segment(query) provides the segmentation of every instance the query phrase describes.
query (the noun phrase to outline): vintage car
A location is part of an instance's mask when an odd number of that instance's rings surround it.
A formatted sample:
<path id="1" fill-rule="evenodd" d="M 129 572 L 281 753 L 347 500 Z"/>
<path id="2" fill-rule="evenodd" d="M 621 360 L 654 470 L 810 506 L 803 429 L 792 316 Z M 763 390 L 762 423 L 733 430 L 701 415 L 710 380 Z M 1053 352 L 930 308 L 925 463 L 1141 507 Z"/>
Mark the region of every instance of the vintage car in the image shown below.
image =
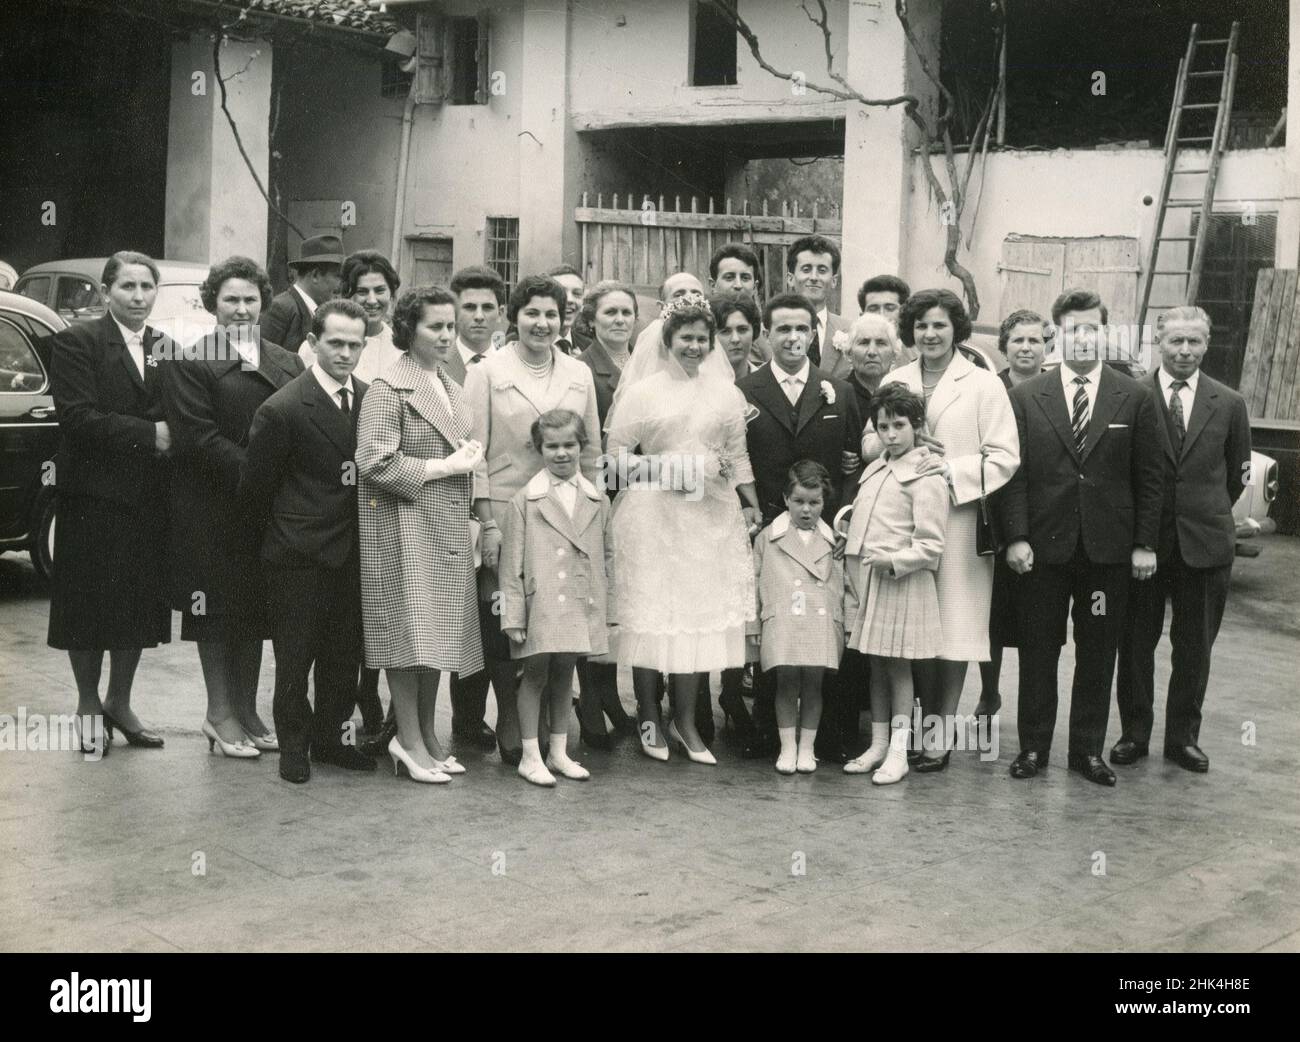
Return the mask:
<path id="1" fill-rule="evenodd" d="M 48 337 L 68 324 L 42 303 L 14 293 L 0 290 L 0 551 L 29 551 L 39 573 L 48 576 L 52 564 L 55 515 L 53 461 L 60 435 L 49 383 L 50 347 Z"/>
<path id="2" fill-rule="evenodd" d="M 25 270 L 14 288 L 16 292 L 40 301 L 59 314 L 66 322 L 91 321 L 104 316 L 106 309 L 99 287 L 107 257 L 45 262 Z M 209 270 L 207 265 L 188 262 L 162 260 L 157 262 L 160 272 L 159 291 L 148 321 L 150 325 L 165 333 L 181 346 L 188 345 L 216 327 L 216 318 L 202 307 L 199 289 Z"/>

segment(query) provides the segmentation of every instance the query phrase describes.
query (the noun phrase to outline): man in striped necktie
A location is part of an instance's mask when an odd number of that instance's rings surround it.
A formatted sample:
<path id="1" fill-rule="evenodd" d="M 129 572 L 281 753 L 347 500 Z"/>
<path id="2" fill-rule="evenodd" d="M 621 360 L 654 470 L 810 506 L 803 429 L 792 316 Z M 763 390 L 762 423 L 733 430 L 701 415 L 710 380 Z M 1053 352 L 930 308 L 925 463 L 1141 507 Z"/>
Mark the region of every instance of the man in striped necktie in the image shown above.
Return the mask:
<path id="1" fill-rule="evenodd" d="M 1032 778 L 1047 766 L 1057 712 L 1058 662 L 1068 619 L 1072 617 L 1076 659 L 1070 710 L 1068 767 L 1096 784 L 1115 785 L 1115 776 L 1102 758 L 1118 644 L 1125 623 L 1130 579 L 1146 583 L 1154 573 L 1164 487 L 1155 402 L 1147 387 L 1104 364 L 1106 309 L 1094 292 L 1076 290 L 1064 293 L 1053 306 L 1053 320 L 1061 332 L 1063 365 L 1015 386 L 1009 394 L 1020 432 L 1021 468 L 1002 492 L 1000 512 L 1008 565 L 1023 577 L 1020 610 L 1019 754 L 1011 768 L 1013 778 Z"/>

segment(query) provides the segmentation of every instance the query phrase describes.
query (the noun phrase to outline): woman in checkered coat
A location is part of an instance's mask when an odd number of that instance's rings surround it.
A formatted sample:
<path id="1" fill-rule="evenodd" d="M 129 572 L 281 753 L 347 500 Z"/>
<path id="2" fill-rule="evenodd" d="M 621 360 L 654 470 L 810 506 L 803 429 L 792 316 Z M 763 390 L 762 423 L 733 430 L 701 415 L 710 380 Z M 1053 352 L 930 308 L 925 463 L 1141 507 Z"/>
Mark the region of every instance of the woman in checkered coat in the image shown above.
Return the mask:
<path id="1" fill-rule="evenodd" d="M 366 666 L 386 669 L 399 735 L 388 745 L 395 769 L 403 762 L 413 780 L 445 782 L 465 769 L 443 753 L 432 726 L 441 670 L 467 676 L 484 668 L 475 594 L 475 571 L 469 527 L 473 469 L 482 457 L 481 446 L 469 439 L 472 418 L 460 388 L 438 365 L 455 346 L 455 299 L 443 289 L 428 286 L 405 293 L 393 310 L 394 345 L 405 354 L 374 380 L 362 403 L 357 443 L 362 596 Z"/>

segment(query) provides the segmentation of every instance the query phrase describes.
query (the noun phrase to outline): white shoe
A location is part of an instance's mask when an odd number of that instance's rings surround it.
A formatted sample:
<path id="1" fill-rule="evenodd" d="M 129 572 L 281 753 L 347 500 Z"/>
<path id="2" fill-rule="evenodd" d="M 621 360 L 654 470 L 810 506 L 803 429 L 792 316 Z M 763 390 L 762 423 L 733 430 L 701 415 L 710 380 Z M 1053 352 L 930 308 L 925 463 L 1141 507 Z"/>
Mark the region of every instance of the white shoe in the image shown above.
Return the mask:
<path id="1" fill-rule="evenodd" d="M 667 735 L 670 740 L 679 743 L 686 754 L 692 762 L 710 765 L 716 765 L 716 759 L 710 751 L 706 748 L 701 752 L 692 751 L 676 727 L 675 722 L 670 720 L 667 726 Z"/>
<path id="2" fill-rule="evenodd" d="M 260 751 L 269 752 L 279 752 L 279 745 L 277 737 L 273 732 L 268 732 L 263 735 L 257 735 L 247 734 L 247 741 Z"/>
<path id="3" fill-rule="evenodd" d="M 906 746 L 898 747 L 891 747 L 882 766 L 872 776 L 872 784 L 877 785 L 885 785 L 894 784 L 902 780 L 910 772 L 906 757 Z"/>
<path id="4" fill-rule="evenodd" d="M 392 760 L 395 776 L 399 775 L 399 765 L 405 765 L 412 781 L 439 784 L 451 782 L 450 776 L 441 770 L 433 770 L 422 767 L 413 760 L 401 745 L 398 739 L 395 737 L 390 740 L 387 750 Z"/>
<path id="5" fill-rule="evenodd" d="M 646 756 L 659 761 L 667 761 L 670 756 L 669 748 L 666 744 L 662 746 L 656 746 L 647 741 L 646 734 L 646 728 L 644 723 L 638 723 L 638 735 L 642 751 Z M 649 730 L 654 729 L 652 724 Z"/>
<path id="6" fill-rule="evenodd" d="M 798 773 L 810 774 L 816 771 L 817 767 L 817 762 L 811 745 L 805 747 L 801 745 L 798 749 L 796 764 L 796 769 Z"/>
<path id="7" fill-rule="evenodd" d="M 243 740 L 231 743 L 224 740 L 209 721 L 205 719 L 201 728 L 202 734 L 208 738 L 210 753 L 219 747 L 223 756 L 233 758 L 256 758 L 261 756 L 260 750 L 253 746 L 250 742 Z"/>
<path id="8" fill-rule="evenodd" d="M 554 787 L 557 779 L 547 770 L 546 766 L 541 760 L 532 762 L 525 760 L 520 763 L 517 769 L 518 774 L 533 784 L 544 787 Z"/>
<path id="9" fill-rule="evenodd" d="M 846 763 L 843 768 L 844 773 L 853 774 L 861 774 L 870 773 L 880 767 L 887 760 L 888 746 L 878 748 L 873 745 L 866 750 L 862 755 Z"/>
<path id="10" fill-rule="evenodd" d="M 547 768 L 571 780 L 588 780 L 591 773 L 579 763 L 567 758 L 561 761 L 549 755 L 544 762 Z"/>
<path id="11" fill-rule="evenodd" d="M 797 752 L 792 750 L 790 751 L 783 751 L 778 757 L 775 763 L 775 768 L 777 772 L 786 775 L 792 775 L 796 773 L 797 765 Z"/>
<path id="12" fill-rule="evenodd" d="M 456 775 L 466 773 L 466 769 L 462 764 L 458 762 L 455 756 L 451 755 L 440 761 L 434 761 L 437 765 L 435 769 L 449 775 Z"/>

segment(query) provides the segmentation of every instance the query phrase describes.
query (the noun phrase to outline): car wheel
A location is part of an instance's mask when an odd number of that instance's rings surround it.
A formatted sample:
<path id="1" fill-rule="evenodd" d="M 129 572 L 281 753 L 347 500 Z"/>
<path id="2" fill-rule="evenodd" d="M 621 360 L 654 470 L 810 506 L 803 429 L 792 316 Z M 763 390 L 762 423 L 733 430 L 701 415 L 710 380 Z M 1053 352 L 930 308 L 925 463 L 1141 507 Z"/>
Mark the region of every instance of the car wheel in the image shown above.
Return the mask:
<path id="1" fill-rule="evenodd" d="M 55 497 L 51 495 L 46 498 L 40 510 L 38 522 L 36 526 L 31 555 L 33 563 L 38 573 L 46 580 L 52 576 L 54 552 L 55 524 L 56 520 Z"/>

